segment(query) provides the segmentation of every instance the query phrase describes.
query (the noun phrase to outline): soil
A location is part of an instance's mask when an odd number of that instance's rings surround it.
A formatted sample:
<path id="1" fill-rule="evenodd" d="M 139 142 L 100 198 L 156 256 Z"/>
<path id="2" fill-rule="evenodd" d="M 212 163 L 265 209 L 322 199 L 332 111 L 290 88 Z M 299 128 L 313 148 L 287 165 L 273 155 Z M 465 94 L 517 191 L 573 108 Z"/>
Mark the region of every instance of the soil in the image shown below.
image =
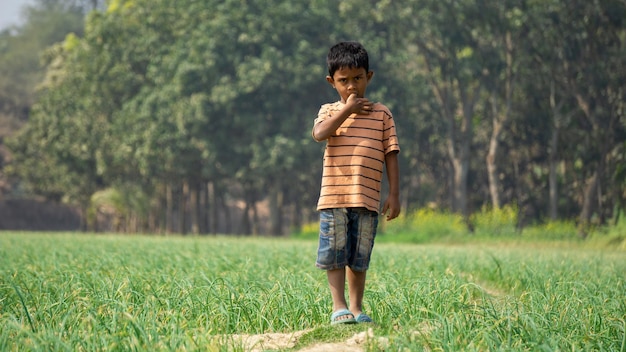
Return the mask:
<path id="1" fill-rule="evenodd" d="M 255 335 L 237 335 L 233 336 L 236 343 L 241 343 L 241 345 L 246 351 L 259 352 L 270 350 L 276 350 L 293 348 L 297 343 L 299 338 L 311 330 L 303 330 L 291 333 L 271 333 Z M 298 352 L 334 352 L 338 351 L 347 352 L 364 352 L 365 343 L 369 340 L 376 338 L 373 333 L 373 329 L 369 328 L 368 331 L 360 332 L 343 342 L 319 343 L 299 349 Z M 387 344 L 387 339 L 383 337 L 377 337 L 377 344 L 380 346 Z"/>

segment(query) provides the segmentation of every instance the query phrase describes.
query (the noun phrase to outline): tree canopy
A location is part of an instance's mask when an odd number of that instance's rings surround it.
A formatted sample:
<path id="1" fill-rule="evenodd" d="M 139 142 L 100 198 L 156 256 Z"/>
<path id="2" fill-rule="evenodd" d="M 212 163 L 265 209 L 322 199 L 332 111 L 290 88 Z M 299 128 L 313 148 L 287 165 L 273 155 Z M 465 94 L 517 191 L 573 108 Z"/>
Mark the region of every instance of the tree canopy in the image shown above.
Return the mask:
<path id="1" fill-rule="evenodd" d="M 314 143 L 309 134 L 320 104 L 338 99 L 325 81 L 325 52 L 339 40 L 359 40 L 368 48 L 375 76 L 367 94 L 391 107 L 400 134 L 402 198 L 405 211 L 432 204 L 464 214 L 471 229 L 470 214 L 484 207 L 517 206 L 522 222 L 578 218 L 583 237 L 588 226 L 614 218 L 622 209 L 626 198 L 624 89 L 626 58 L 624 45 L 626 4 L 616 0 L 596 2 L 552 0 L 548 1 L 416 0 L 402 2 L 313 0 L 308 2 L 223 0 L 219 1 L 112 0 L 104 10 L 95 3 L 84 21 L 84 30 L 68 27 L 67 35 L 42 53 L 46 76 L 32 79 L 39 85 L 35 96 L 32 83 L 23 85 L 34 103 L 20 103 L 29 111 L 26 124 L 9 141 L 12 163 L 6 168 L 19 186 L 32 193 L 75 204 L 83 210 L 86 226 L 97 229 L 98 206 L 112 196 L 120 231 L 215 232 L 219 222 L 231 216 L 227 209 L 237 203 L 243 215 L 235 232 L 279 234 L 311 218 L 319 190 L 323 144 Z M 5 33 L 0 60 L 9 60 L 20 52 L 6 47 L 16 36 Z M 263 200 L 269 207 L 269 225 L 261 229 L 258 206 Z M 48 46 L 61 38 L 46 40 Z"/>

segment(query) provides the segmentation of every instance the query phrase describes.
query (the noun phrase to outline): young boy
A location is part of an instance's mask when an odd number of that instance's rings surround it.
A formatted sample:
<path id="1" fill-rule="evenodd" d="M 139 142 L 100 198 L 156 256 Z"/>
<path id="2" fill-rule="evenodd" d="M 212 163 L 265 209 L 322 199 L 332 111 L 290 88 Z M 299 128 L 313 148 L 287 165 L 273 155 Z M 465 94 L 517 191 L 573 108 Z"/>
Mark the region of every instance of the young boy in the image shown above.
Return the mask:
<path id="1" fill-rule="evenodd" d="M 340 101 L 322 105 L 313 126 L 312 135 L 316 141 L 326 141 L 321 189 L 317 209 L 320 213 L 320 227 L 319 244 L 316 266 L 326 271 L 333 303 L 332 324 L 372 322 L 371 318 L 364 312 L 362 307 L 367 271 L 376 233 L 381 198 L 380 193 L 384 164 L 386 168 L 390 194 L 382 206 L 382 214 L 387 214 L 387 221 L 395 218 L 400 214 L 399 191 L 399 172 L 397 156 L 399 148 L 394 121 L 388 108 L 382 104 L 370 102 L 365 96 L 366 89 L 373 75 L 369 68 L 369 60 L 367 52 L 361 44 L 354 42 L 340 42 L 331 48 L 327 57 L 328 75 L 325 80 L 339 93 Z M 344 291 L 346 278 L 348 282 L 349 310 Z"/>

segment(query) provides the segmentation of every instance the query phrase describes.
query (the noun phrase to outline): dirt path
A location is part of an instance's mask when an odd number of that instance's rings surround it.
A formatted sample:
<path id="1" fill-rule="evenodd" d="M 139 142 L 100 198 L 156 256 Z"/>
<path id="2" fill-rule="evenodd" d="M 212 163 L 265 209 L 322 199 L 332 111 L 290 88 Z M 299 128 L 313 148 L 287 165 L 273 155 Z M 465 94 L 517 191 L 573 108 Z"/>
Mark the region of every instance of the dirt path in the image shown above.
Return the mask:
<path id="1" fill-rule="evenodd" d="M 260 352 L 270 350 L 276 350 L 292 348 L 297 344 L 299 338 L 311 330 L 303 330 L 292 333 L 271 333 L 255 335 L 234 335 L 233 337 L 236 343 L 241 343 L 241 345 L 246 351 L 255 352 Z M 360 332 L 343 342 L 325 343 L 320 343 L 305 347 L 299 350 L 301 352 L 334 352 L 338 351 L 349 352 L 363 352 L 366 341 L 374 339 L 373 329 L 369 328 L 368 331 Z M 387 344 L 387 339 L 383 337 L 378 337 L 376 342 L 381 346 Z"/>

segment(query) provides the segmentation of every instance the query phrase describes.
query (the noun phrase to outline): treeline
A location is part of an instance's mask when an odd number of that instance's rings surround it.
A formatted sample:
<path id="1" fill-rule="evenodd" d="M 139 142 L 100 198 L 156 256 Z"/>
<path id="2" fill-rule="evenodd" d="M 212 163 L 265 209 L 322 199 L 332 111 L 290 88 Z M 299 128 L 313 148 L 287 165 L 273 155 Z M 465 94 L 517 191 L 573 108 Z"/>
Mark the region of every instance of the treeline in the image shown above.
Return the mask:
<path id="1" fill-rule="evenodd" d="M 241 211 L 236 232 L 280 234 L 315 218 L 323 145 L 313 142 L 309 132 L 320 105 L 338 98 L 326 81 L 325 56 L 329 47 L 339 40 L 358 40 L 368 48 L 375 73 L 368 98 L 386 103 L 393 111 L 401 142 L 401 185 L 404 211 L 427 206 L 462 213 L 471 229 L 470 213 L 489 207 L 515 206 L 519 211 L 520 227 L 532 222 L 565 219 L 578 221 L 582 237 L 591 226 L 616 219 L 626 201 L 626 119 L 624 106 L 626 74 L 626 4 L 622 1 L 548 0 L 544 1 L 426 0 L 389 1 L 325 0 L 303 1 L 181 0 L 113 0 L 105 10 L 90 11 L 82 33 L 70 34 L 42 54 L 46 70 L 24 126 L 8 140 L 10 163 L 3 167 L 11 189 L 74 204 L 82 210 L 86 229 L 98 230 L 104 213 L 118 231 L 214 233 L 237 206 Z M 269 226 L 260 225 L 267 216 Z"/>

